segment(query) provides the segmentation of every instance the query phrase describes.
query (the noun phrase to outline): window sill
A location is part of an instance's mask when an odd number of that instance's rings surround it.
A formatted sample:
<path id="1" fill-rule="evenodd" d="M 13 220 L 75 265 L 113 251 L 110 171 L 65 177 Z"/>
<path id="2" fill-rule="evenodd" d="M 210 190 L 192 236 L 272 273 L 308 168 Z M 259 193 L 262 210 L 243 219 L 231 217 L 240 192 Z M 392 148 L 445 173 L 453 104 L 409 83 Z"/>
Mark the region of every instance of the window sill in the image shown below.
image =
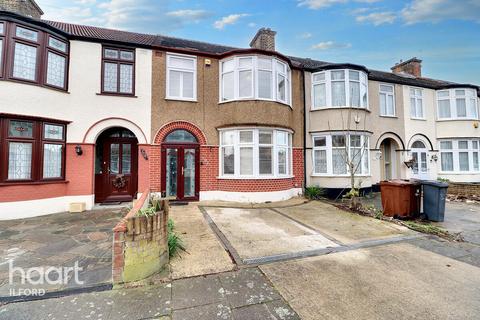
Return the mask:
<path id="1" fill-rule="evenodd" d="M 70 94 L 68 90 L 53 86 L 46 84 L 41 84 L 37 82 L 33 81 L 25 80 L 14 78 L 4 78 L 0 77 L 0 81 L 3 81 L 15 83 L 22 84 L 39 87 L 47 89 L 61 93 Z"/>
<path id="2" fill-rule="evenodd" d="M 379 115 L 379 117 L 385 118 L 389 118 L 398 119 L 398 116 L 392 115 L 394 116 L 390 115 Z"/>
<path id="3" fill-rule="evenodd" d="M 0 182 L 0 187 L 5 186 L 9 186 L 28 185 L 38 185 L 57 184 L 65 184 L 70 182 L 67 180 L 44 180 L 42 181 L 18 181 L 4 182 Z"/>
<path id="4" fill-rule="evenodd" d="M 350 175 L 348 174 L 337 175 L 329 174 L 317 174 L 313 173 L 309 176 L 315 177 L 330 178 L 350 178 Z M 354 176 L 357 177 L 371 177 L 371 174 L 359 175 L 358 174 Z"/>
<path id="5" fill-rule="evenodd" d="M 270 176 L 253 176 L 249 177 L 243 176 L 218 176 L 215 178 L 222 180 L 268 180 L 287 179 L 291 179 L 295 177 L 293 176 L 274 176 L 268 175 Z"/>
<path id="6" fill-rule="evenodd" d="M 166 97 L 165 100 L 172 101 L 178 101 L 185 102 L 198 103 L 198 100 L 196 99 L 187 99 L 171 97 Z"/>
<path id="7" fill-rule="evenodd" d="M 472 175 L 472 174 L 476 175 L 480 175 L 480 171 L 472 171 L 454 172 L 445 172 L 439 171 L 438 174 L 441 175 Z"/>
<path id="8" fill-rule="evenodd" d="M 422 118 L 410 117 L 411 120 L 428 121 L 427 120 L 426 118 Z"/>
<path id="9" fill-rule="evenodd" d="M 435 121 L 440 122 L 458 121 L 479 121 L 479 119 L 471 118 L 457 118 L 453 119 L 453 118 L 451 119 L 438 119 Z"/>
<path id="10" fill-rule="evenodd" d="M 355 110 L 360 110 L 371 113 L 372 112 L 368 109 L 370 108 L 355 107 L 343 106 L 338 106 L 334 107 L 327 107 L 315 108 L 311 108 L 310 111 L 315 112 L 315 111 L 334 110 L 346 110 L 350 109 Z"/>
<path id="11" fill-rule="evenodd" d="M 219 101 L 218 104 L 221 105 L 230 103 L 235 102 L 249 102 L 253 101 L 270 102 L 275 103 L 286 106 L 290 107 L 292 109 L 294 108 L 289 104 L 285 102 L 275 100 L 256 98 L 246 98 L 244 99 L 234 99 L 226 101 Z"/>
<path id="12" fill-rule="evenodd" d="M 113 93 L 101 92 L 103 93 L 98 93 L 95 95 L 102 96 L 107 96 L 120 97 L 133 98 L 137 98 L 139 97 L 133 94 L 129 94 Z"/>

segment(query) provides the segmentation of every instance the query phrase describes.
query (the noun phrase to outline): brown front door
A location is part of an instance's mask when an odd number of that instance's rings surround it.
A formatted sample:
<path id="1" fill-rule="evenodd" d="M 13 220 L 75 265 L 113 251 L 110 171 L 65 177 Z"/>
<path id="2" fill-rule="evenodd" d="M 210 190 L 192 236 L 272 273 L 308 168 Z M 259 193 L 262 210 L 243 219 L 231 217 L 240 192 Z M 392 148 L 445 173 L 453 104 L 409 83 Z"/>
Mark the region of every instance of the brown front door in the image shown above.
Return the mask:
<path id="1" fill-rule="evenodd" d="M 137 140 L 130 138 L 114 137 L 104 139 L 98 142 L 102 144 L 101 148 L 97 146 L 97 152 L 102 154 L 97 155 L 96 173 L 95 182 L 95 202 L 116 202 L 131 201 L 134 197 L 137 190 Z"/>
<path id="2" fill-rule="evenodd" d="M 162 193 L 168 197 L 173 197 L 177 200 L 191 201 L 199 199 L 199 146 L 194 144 L 191 145 L 187 144 L 183 145 L 177 144 L 164 144 L 162 147 Z"/>

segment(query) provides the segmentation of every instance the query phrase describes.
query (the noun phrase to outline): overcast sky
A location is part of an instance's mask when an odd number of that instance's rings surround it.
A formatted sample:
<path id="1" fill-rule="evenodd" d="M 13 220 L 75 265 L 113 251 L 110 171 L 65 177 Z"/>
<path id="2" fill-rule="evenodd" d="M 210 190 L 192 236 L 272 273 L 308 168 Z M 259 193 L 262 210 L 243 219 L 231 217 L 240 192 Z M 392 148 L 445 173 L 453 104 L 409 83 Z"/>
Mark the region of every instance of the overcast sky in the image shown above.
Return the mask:
<path id="1" fill-rule="evenodd" d="M 423 75 L 427 77 L 467 83 L 480 84 L 480 0 L 265 0 L 216 0 L 210 1 L 168 0 L 36 0 L 45 13 L 45 19 L 92 25 L 141 32 L 162 34 L 246 48 L 258 28 L 269 27 L 277 32 L 277 50 L 285 54 L 336 62 L 348 62 L 362 64 L 374 69 L 387 70 L 397 61 L 415 56 L 423 60 Z"/>

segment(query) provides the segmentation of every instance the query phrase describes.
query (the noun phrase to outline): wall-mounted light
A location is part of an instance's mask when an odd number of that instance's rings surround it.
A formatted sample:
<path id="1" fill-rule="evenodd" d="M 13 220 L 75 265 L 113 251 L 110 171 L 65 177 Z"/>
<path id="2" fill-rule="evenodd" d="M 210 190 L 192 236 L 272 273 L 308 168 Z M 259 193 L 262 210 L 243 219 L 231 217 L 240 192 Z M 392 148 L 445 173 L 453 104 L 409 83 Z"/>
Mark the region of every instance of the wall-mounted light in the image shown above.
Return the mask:
<path id="1" fill-rule="evenodd" d="M 435 154 L 434 153 L 431 157 L 431 161 L 432 160 L 436 162 L 438 161 L 438 156 Z"/>
<path id="2" fill-rule="evenodd" d="M 412 168 L 415 163 L 416 163 L 415 159 L 411 158 L 413 159 L 407 160 L 409 161 L 404 161 L 404 163 L 407 167 L 408 168 Z"/>
<path id="3" fill-rule="evenodd" d="M 380 151 L 376 151 L 375 155 L 375 159 L 377 160 L 381 160 L 382 158 L 382 152 Z"/>
<path id="4" fill-rule="evenodd" d="M 475 122 L 474 121 L 473 126 L 475 129 L 479 128 L 479 122 Z"/>
<path id="5" fill-rule="evenodd" d="M 204 62 L 205 62 L 205 66 L 209 67 L 210 65 L 211 67 L 211 60 L 209 59 L 205 59 Z"/>
<path id="6" fill-rule="evenodd" d="M 78 156 L 81 156 L 83 153 L 82 147 L 79 145 L 78 144 L 75 148 L 75 151 Z"/>
<path id="7" fill-rule="evenodd" d="M 145 160 L 148 160 L 148 155 L 146 151 L 142 148 L 141 151 L 140 149 L 141 154 Z"/>

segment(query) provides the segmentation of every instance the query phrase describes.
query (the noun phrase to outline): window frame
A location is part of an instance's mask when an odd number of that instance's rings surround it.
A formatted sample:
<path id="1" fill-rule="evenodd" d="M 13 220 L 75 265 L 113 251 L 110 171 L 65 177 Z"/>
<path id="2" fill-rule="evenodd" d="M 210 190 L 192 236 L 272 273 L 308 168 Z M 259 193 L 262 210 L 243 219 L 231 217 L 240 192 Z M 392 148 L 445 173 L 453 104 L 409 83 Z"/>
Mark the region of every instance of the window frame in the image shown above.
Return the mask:
<path id="1" fill-rule="evenodd" d="M 424 89 L 419 87 L 414 87 L 410 86 L 409 88 L 408 86 L 409 91 L 410 111 L 410 118 L 414 120 L 426 120 L 426 116 L 424 100 Z M 421 101 L 422 107 L 422 117 L 418 117 L 417 115 L 418 111 L 417 109 L 418 105 L 418 101 Z M 411 104 L 413 98 L 415 102 L 415 116 L 412 115 L 412 106 L 413 108 L 412 102 Z M 416 94 L 418 89 L 420 91 L 420 95 Z M 414 92 L 413 96 L 412 94 L 412 89 Z"/>
<path id="2" fill-rule="evenodd" d="M 288 63 L 274 56 L 259 55 L 252 54 L 248 55 L 240 55 L 230 56 L 219 61 L 219 104 L 235 101 L 246 101 L 253 100 L 277 102 L 292 107 L 292 71 Z M 248 97 L 240 97 L 239 88 L 240 81 L 239 76 L 240 72 L 245 70 L 252 70 L 252 95 Z M 271 73 L 271 77 L 270 90 L 271 98 L 264 98 L 259 96 L 259 71 L 266 71 Z M 223 77 L 225 74 L 233 72 L 233 95 L 232 99 L 224 100 L 224 88 Z M 280 100 L 278 93 L 278 80 L 280 75 L 285 77 L 285 100 Z M 239 61 L 244 58 L 252 58 L 252 68 L 250 69 L 241 68 Z M 270 70 L 260 67 L 259 61 L 260 59 L 271 60 L 271 68 Z M 233 61 L 233 71 L 223 72 L 223 63 L 228 61 Z M 282 64 L 285 68 L 285 73 L 277 68 L 277 63 Z"/>
<path id="3" fill-rule="evenodd" d="M 469 88 L 453 88 L 449 89 L 436 90 L 437 121 L 460 120 L 479 120 L 480 118 L 479 112 L 480 114 L 477 92 L 475 89 Z M 450 117 L 440 117 L 440 108 L 439 101 L 449 101 L 449 105 Z M 457 99 L 465 99 L 466 115 L 467 116 L 463 117 L 458 116 Z M 448 92 L 448 97 L 440 97 L 439 94 L 443 92 Z M 464 95 L 457 95 L 457 90 L 464 90 Z M 475 114 L 474 116 L 470 113 L 472 106 L 472 100 L 474 104 L 473 107 Z"/>
<path id="4" fill-rule="evenodd" d="M 174 53 L 167 52 L 166 57 L 165 63 L 166 67 L 166 75 L 165 98 L 169 100 L 188 101 L 193 102 L 197 102 L 197 56 Z M 177 97 L 175 96 L 171 96 L 169 92 L 170 84 L 170 70 L 182 72 L 182 81 L 183 79 L 183 72 L 189 72 L 193 73 L 193 98 L 187 97 L 183 97 L 183 83 L 181 80 L 179 91 L 181 95 Z M 193 62 L 193 69 L 180 68 L 168 66 L 170 65 L 170 59 L 173 57 L 179 57 L 177 58 L 192 60 Z"/>
<path id="5" fill-rule="evenodd" d="M 53 120 L 11 115 L 0 116 L 0 157 L 3 163 L 0 167 L 0 184 L 8 185 L 10 184 L 39 183 L 60 182 L 65 181 L 66 164 L 66 149 L 67 123 Z M 11 142 L 26 143 L 32 143 L 31 171 L 29 179 L 8 179 L 9 161 L 9 146 Z M 44 144 L 62 145 L 61 166 L 60 170 L 61 176 L 59 177 L 44 178 Z M 15 137 L 9 135 L 9 127 L 11 121 L 15 121 L 28 122 L 32 123 L 32 137 Z M 49 139 L 44 136 L 45 125 L 53 125 L 63 127 L 62 139 Z"/>
<path id="6" fill-rule="evenodd" d="M 360 160 L 361 164 L 361 173 L 356 173 L 355 176 L 360 177 L 367 177 L 371 176 L 370 139 L 371 135 L 369 133 L 361 132 L 331 132 L 327 133 L 314 134 L 311 136 L 312 148 L 311 158 L 312 162 L 312 169 L 311 176 L 318 177 L 351 177 L 347 163 L 345 163 L 346 170 L 344 174 L 335 174 L 333 171 L 333 145 L 332 141 L 334 136 L 345 136 L 345 147 L 335 147 L 336 149 L 343 148 L 348 148 L 349 157 L 351 157 L 352 148 L 359 148 L 351 146 L 351 136 L 361 136 L 360 148 L 364 150 Z M 326 151 L 326 169 L 327 167 L 326 173 L 316 172 L 315 162 L 316 158 L 315 153 L 316 150 Z M 325 146 L 315 147 L 315 138 L 325 138 Z M 368 159 L 366 163 L 363 158 L 365 155 Z"/>
<path id="7" fill-rule="evenodd" d="M 440 163 L 439 174 L 456 174 L 454 175 L 463 174 L 480 174 L 480 138 L 451 138 L 449 139 L 438 139 L 438 145 L 440 156 Z M 444 171 L 442 168 L 442 159 L 443 153 L 452 153 L 452 161 L 453 171 Z M 460 170 L 460 153 L 468 153 L 468 164 L 469 170 Z M 442 142 L 451 142 L 453 148 L 449 149 L 442 149 Z M 459 146 L 459 142 L 467 142 L 467 148 L 462 150 Z M 479 170 L 475 170 L 474 159 L 474 153 L 477 153 L 477 157 L 478 163 L 476 167 Z M 477 142 L 477 148 L 475 149 L 473 148 L 474 142 Z"/>
<path id="8" fill-rule="evenodd" d="M 396 112 L 395 93 L 395 86 L 394 84 L 386 83 L 379 83 L 379 115 L 382 117 L 389 117 L 396 118 Z M 387 110 L 388 103 L 388 99 L 391 95 L 393 104 L 392 106 L 393 110 L 393 114 L 382 114 L 381 101 L 381 95 L 384 94 L 386 99 L 386 110 Z M 392 92 L 382 91 L 382 86 L 392 87 Z"/>
<path id="9" fill-rule="evenodd" d="M 136 49 L 129 47 L 114 46 L 108 45 L 102 45 L 101 72 L 101 95 L 127 96 L 135 96 L 136 88 Z M 132 66 L 132 92 L 130 93 L 120 92 L 120 73 L 121 65 L 128 65 Z M 117 70 L 117 86 L 116 91 L 105 91 L 105 67 L 106 63 L 116 64 Z M 105 56 L 105 50 L 114 50 L 118 52 L 118 58 L 110 58 Z M 133 59 L 129 60 L 121 59 L 121 51 L 124 51 L 133 53 Z"/>
<path id="10" fill-rule="evenodd" d="M 368 92 L 368 76 L 365 71 L 354 69 L 329 69 L 311 73 L 311 88 L 310 86 L 311 94 L 311 111 L 327 109 L 348 108 L 370 110 Z M 345 106 L 333 106 L 332 82 L 343 82 L 345 89 Z M 326 106 L 315 106 L 315 93 L 314 86 L 325 84 L 325 102 Z M 351 82 L 359 83 L 360 106 L 352 106 L 350 102 L 351 100 L 350 94 Z M 339 72 L 342 71 L 344 76 L 342 80 L 332 80 L 331 72 Z M 350 79 L 350 72 L 359 72 L 359 80 Z M 315 76 L 319 74 L 324 74 L 324 80 L 315 80 Z"/>
<path id="11" fill-rule="evenodd" d="M 235 128 L 225 128 L 219 129 L 219 135 L 220 139 L 219 148 L 219 179 L 277 179 L 290 178 L 294 177 L 293 172 L 293 148 L 292 143 L 293 131 L 283 128 L 261 127 L 237 127 Z M 253 147 L 252 157 L 253 167 L 253 174 L 240 174 L 240 147 Z M 272 147 L 272 174 L 260 174 L 260 160 L 259 153 L 260 147 Z M 233 147 L 234 153 L 234 174 L 223 174 L 223 147 Z M 286 162 L 286 174 L 279 174 L 278 150 L 287 149 Z M 253 143 L 240 143 L 240 132 L 253 131 Z M 268 144 L 260 143 L 259 138 L 259 133 L 269 131 L 272 135 L 272 143 Z M 225 144 L 223 140 L 223 133 L 231 131 L 234 132 L 234 139 L 232 144 Z M 287 136 L 287 145 L 281 145 L 277 143 L 277 132 L 285 132 Z"/>
<path id="12" fill-rule="evenodd" d="M 6 67 L 6 63 L 7 41 L 6 42 L 7 36 L 6 38 L 7 32 L 7 25 L 8 25 L 6 21 L 0 20 L 0 23 L 3 27 L 3 32 L 0 33 L 0 41 L 2 41 L 2 49 L 0 53 L 0 79 L 4 79 L 4 71 Z"/>

